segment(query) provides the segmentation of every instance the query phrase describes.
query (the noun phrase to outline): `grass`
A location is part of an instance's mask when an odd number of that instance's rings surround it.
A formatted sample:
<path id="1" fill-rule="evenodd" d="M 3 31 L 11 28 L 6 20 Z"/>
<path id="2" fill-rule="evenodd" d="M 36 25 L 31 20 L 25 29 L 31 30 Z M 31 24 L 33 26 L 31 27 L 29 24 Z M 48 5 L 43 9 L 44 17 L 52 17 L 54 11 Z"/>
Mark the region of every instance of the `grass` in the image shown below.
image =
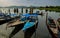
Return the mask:
<path id="1" fill-rule="evenodd" d="M 55 8 L 57 7 L 53 8 L 47 7 L 49 8 L 43 7 L 39 7 L 41 8 L 37 8 L 41 10 L 53 11 L 60 12 L 60 8 Z"/>

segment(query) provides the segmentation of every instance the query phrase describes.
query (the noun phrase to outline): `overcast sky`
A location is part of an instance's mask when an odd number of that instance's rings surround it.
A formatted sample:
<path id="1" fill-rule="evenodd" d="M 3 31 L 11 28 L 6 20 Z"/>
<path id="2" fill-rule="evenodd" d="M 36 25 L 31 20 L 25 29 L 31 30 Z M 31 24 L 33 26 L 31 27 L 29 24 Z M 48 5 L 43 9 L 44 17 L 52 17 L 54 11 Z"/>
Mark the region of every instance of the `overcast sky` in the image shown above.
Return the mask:
<path id="1" fill-rule="evenodd" d="M 60 0 L 0 0 L 0 6 L 32 6 L 30 5 L 35 6 L 48 6 L 46 5 L 51 6 L 60 6 Z"/>

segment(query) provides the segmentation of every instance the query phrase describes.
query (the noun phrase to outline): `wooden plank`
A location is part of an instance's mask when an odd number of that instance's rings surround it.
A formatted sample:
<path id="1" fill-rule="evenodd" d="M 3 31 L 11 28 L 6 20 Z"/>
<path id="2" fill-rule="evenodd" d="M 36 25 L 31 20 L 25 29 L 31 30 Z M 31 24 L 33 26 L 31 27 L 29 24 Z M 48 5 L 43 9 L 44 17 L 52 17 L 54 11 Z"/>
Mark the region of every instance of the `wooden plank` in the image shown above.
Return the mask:
<path id="1" fill-rule="evenodd" d="M 56 28 L 51 28 L 50 26 L 50 30 L 55 34 L 58 34 L 58 29 Z"/>

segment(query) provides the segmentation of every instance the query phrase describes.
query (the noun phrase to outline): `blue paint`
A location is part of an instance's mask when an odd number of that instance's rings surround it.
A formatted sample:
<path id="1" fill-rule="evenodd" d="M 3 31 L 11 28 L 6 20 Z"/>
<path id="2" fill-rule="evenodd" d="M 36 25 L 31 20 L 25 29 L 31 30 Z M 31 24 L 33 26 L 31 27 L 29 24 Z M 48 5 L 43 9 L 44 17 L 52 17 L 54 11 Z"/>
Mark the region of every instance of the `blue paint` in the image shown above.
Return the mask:
<path id="1" fill-rule="evenodd" d="M 13 16 L 13 17 L 18 15 L 16 14 L 11 14 L 8 16 Z"/>
<path id="2" fill-rule="evenodd" d="M 31 16 L 37 16 L 39 14 L 34 13 L 32 14 L 23 14 L 22 16 L 28 17 Z"/>
<path id="3" fill-rule="evenodd" d="M 24 16 L 24 18 L 20 18 L 22 22 L 23 21 L 28 20 L 25 18 Z"/>
<path id="4" fill-rule="evenodd" d="M 24 14 L 21 16 L 29 17 L 31 15 L 29 14 Z"/>
<path id="5" fill-rule="evenodd" d="M 22 30 L 24 31 L 25 30 L 35 25 L 33 24 L 36 22 L 26 22 L 26 23 L 23 28 Z"/>
<path id="6" fill-rule="evenodd" d="M 35 13 L 31 14 L 24 14 L 20 16 L 26 16 L 23 18 L 19 18 L 23 21 L 28 20 L 30 20 L 32 19 L 28 17 L 33 16 L 37 16 L 37 14 Z M 34 21 L 33 19 L 32 21 Z"/>
<path id="7" fill-rule="evenodd" d="M 0 13 L 0 16 L 4 16 L 5 14 L 4 13 Z"/>

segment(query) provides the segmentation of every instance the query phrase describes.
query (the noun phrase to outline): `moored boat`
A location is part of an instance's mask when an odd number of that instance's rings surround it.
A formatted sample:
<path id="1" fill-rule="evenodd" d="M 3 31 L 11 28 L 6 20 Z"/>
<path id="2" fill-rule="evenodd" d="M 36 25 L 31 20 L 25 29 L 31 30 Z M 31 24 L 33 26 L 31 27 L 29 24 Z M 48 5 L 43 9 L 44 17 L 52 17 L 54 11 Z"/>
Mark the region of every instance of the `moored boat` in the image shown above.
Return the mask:
<path id="1" fill-rule="evenodd" d="M 60 18 L 57 19 L 58 25 L 58 38 L 60 38 Z"/>
<path id="2" fill-rule="evenodd" d="M 57 19 L 58 25 L 58 29 L 60 32 L 60 18 Z"/>
<path id="3" fill-rule="evenodd" d="M 0 21 L 0 25 L 6 23 L 15 19 L 19 17 L 15 15 L 14 17 L 11 17 L 11 15 L 5 15 L 5 14 L 1 16 Z M 2 18 L 2 16 L 3 16 L 3 17 Z"/>
<path id="4" fill-rule="evenodd" d="M 23 29 L 22 27 L 22 31 L 24 34 L 24 38 L 31 38 L 34 32 L 35 32 L 35 37 L 36 35 L 36 29 L 38 25 L 38 17 L 37 19 L 36 15 L 31 15 L 27 18 L 29 18 L 29 21 L 25 23 Z"/>
<path id="5" fill-rule="evenodd" d="M 60 26 L 60 18 L 57 19 L 57 20 Z"/>
<path id="6" fill-rule="evenodd" d="M 16 19 L 11 21 L 7 23 L 7 27 L 12 27 L 20 25 L 24 24 L 22 25 L 24 25 L 26 21 L 29 21 L 24 18 L 18 18 Z"/>
<path id="7" fill-rule="evenodd" d="M 33 16 L 32 15 L 29 19 L 28 23 L 27 21 L 22 30 L 24 31 L 28 29 L 29 28 L 33 27 L 38 23 L 37 18 L 36 18 Z"/>
<path id="8" fill-rule="evenodd" d="M 46 24 L 49 31 L 52 37 L 53 38 L 58 38 L 58 28 L 56 24 L 56 20 L 52 19 L 52 17 L 49 17 L 49 19 L 46 15 Z"/>
<path id="9" fill-rule="evenodd" d="M 30 20 L 26 20 L 26 18 L 24 16 L 23 18 L 19 18 L 15 20 L 8 23 L 7 26 L 8 27 L 15 27 L 15 28 L 9 36 L 9 38 L 13 37 L 17 32 L 21 30 L 26 22 Z"/>

